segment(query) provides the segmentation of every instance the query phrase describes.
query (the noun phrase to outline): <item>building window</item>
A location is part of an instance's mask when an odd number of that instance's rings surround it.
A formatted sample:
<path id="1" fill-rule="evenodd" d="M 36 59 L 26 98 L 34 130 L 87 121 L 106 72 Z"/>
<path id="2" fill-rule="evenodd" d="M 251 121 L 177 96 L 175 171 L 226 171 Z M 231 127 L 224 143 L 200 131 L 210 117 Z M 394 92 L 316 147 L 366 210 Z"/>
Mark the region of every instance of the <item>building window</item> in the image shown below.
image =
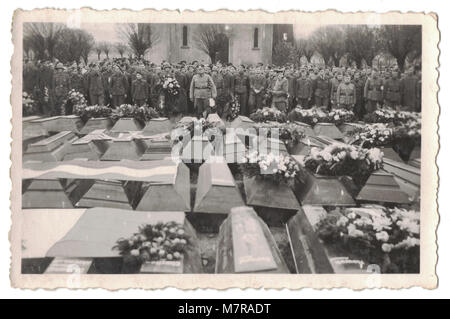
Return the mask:
<path id="1" fill-rule="evenodd" d="M 259 29 L 257 28 L 254 29 L 253 40 L 253 47 L 255 48 L 259 48 Z"/>
<path id="2" fill-rule="evenodd" d="M 182 33 L 182 45 L 183 47 L 187 47 L 188 45 L 188 30 L 187 26 L 183 26 Z"/>

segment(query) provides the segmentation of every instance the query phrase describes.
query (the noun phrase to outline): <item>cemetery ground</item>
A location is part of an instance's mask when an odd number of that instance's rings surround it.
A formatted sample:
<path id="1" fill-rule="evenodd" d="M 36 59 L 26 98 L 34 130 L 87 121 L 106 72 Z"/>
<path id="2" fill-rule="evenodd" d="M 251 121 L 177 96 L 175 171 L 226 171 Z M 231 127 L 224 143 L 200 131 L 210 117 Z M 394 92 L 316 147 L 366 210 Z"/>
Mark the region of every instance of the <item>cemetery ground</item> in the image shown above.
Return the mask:
<path id="1" fill-rule="evenodd" d="M 22 273 L 64 273 L 66 266 L 75 263 L 86 273 L 259 273 L 263 272 L 296 273 L 364 273 L 366 265 L 379 262 L 385 272 L 418 272 L 418 209 L 420 202 L 420 145 L 408 153 L 409 159 L 401 158 L 392 145 L 383 145 L 384 167 L 374 166 L 361 185 L 356 185 L 359 176 L 327 176 L 311 172 L 303 160 L 314 152 L 322 152 L 334 147 L 345 158 L 353 158 L 356 149 L 348 143 L 347 129 L 364 127 L 365 123 L 318 123 L 314 126 L 302 122 L 280 123 L 270 120 L 255 122 L 241 115 L 229 122 L 213 114 L 204 122 L 196 122 L 192 117 L 154 118 L 144 124 L 133 118 L 91 118 L 83 121 L 78 116 L 34 117 L 23 119 L 23 163 L 22 204 L 23 212 L 30 217 L 30 234 L 24 233 Z M 246 129 L 262 125 L 283 126 L 284 130 L 303 129 L 298 138 L 287 142 L 257 135 L 258 145 L 268 138 L 280 147 L 280 155 L 274 160 L 286 160 L 282 178 L 288 176 L 289 184 L 248 175 L 241 159 L 249 156 L 247 136 L 227 135 L 220 139 L 190 137 L 196 125 L 222 129 L 230 127 Z M 201 157 L 197 163 L 192 152 L 196 144 L 203 149 L 239 145 L 244 147 L 244 153 L 233 147 L 234 156 L 232 161 L 209 164 Z M 366 228 L 362 231 L 354 226 L 369 221 L 376 227 L 380 217 L 386 223 L 402 222 L 403 228 L 391 233 Z M 52 222 L 56 228 L 61 225 L 60 234 L 54 238 L 46 238 L 46 227 L 52 227 Z M 48 246 L 35 253 L 33 249 L 39 239 L 46 239 Z M 169 157 L 175 148 L 183 162 L 175 162 Z M 369 246 L 354 239 L 359 236 L 370 236 Z M 37 221 L 39 214 L 52 218 L 47 224 Z M 358 156 L 373 156 L 368 150 L 360 149 Z M 289 176 L 289 169 L 295 169 L 296 175 Z M 32 218 L 28 213 L 34 210 L 39 210 Z M 66 218 L 72 220 L 63 227 Z M 69 210 L 58 215 L 58 210 Z"/>

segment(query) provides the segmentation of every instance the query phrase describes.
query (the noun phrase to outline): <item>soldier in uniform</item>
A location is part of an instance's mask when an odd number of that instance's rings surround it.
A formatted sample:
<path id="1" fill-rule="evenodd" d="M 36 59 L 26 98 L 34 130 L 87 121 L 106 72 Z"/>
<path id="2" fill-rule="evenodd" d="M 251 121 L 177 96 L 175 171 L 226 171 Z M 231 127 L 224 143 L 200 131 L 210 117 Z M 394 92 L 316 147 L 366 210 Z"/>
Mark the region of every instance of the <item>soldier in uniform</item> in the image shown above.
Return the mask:
<path id="1" fill-rule="evenodd" d="M 295 73 L 293 69 L 289 69 L 285 71 L 285 76 L 288 82 L 288 110 L 291 110 L 295 105 L 295 89 L 296 81 L 298 77 Z"/>
<path id="2" fill-rule="evenodd" d="M 365 84 L 364 91 L 364 97 L 366 100 L 366 109 L 367 113 L 371 113 L 375 111 L 377 107 L 381 102 L 383 97 L 382 94 L 382 88 L 383 84 L 381 79 L 379 77 L 378 71 L 374 68 L 371 75 L 367 80 Z"/>
<path id="3" fill-rule="evenodd" d="M 229 99 L 229 96 L 226 91 L 225 86 L 225 81 L 223 75 L 219 71 L 218 67 L 213 65 L 211 77 L 216 87 L 217 94 L 216 105 L 216 111 L 220 117 L 221 116 L 222 116 L 224 109 L 225 106 Z"/>
<path id="4" fill-rule="evenodd" d="M 355 87 L 355 106 L 353 111 L 357 117 L 358 119 L 362 120 L 365 114 L 364 97 L 364 91 L 365 81 L 361 78 L 361 74 L 357 71 L 354 75 L 353 83 Z"/>
<path id="5" fill-rule="evenodd" d="M 303 108 L 308 108 L 308 107 L 310 103 L 313 91 L 312 90 L 312 85 L 311 81 L 307 78 L 307 75 L 306 70 L 302 70 L 301 75 L 301 77 L 296 80 L 295 89 L 295 94 L 297 102 L 297 104 L 301 106 Z"/>
<path id="6" fill-rule="evenodd" d="M 315 80 L 315 84 L 313 88 L 315 101 L 315 106 L 320 107 L 327 109 L 328 107 L 329 100 L 330 86 L 328 79 L 325 78 L 325 74 L 324 70 L 320 70 L 319 75 L 319 77 Z"/>
<path id="7" fill-rule="evenodd" d="M 126 76 L 122 72 L 118 65 L 114 65 L 113 69 L 113 73 L 109 79 L 109 89 L 111 101 L 111 107 L 115 108 L 125 103 L 125 100 L 127 96 L 128 88 L 128 80 Z"/>
<path id="8" fill-rule="evenodd" d="M 103 106 L 104 104 L 104 89 L 103 84 L 104 84 L 101 73 L 100 74 L 99 68 L 97 64 L 94 64 L 91 71 L 88 76 L 88 92 L 90 100 L 90 104 L 93 105 L 98 105 Z"/>
<path id="9" fill-rule="evenodd" d="M 131 92 L 132 96 L 132 100 L 135 105 L 140 106 L 146 104 L 149 97 L 149 86 L 147 82 L 143 77 L 143 76 L 140 71 L 137 71 L 135 75 L 136 79 L 132 82 L 132 87 Z"/>
<path id="10" fill-rule="evenodd" d="M 200 66 L 197 69 L 197 73 L 193 76 L 190 87 L 190 94 L 189 96 L 192 101 L 194 101 L 194 108 L 196 112 L 198 118 L 205 117 L 208 115 L 210 106 L 209 101 L 210 98 L 216 98 L 217 94 L 216 88 L 211 76 L 205 73 L 204 67 Z"/>
<path id="11" fill-rule="evenodd" d="M 403 110 L 410 111 L 416 111 L 417 89 L 417 78 L 413 74 L 412 70 L 407 70 L 405 77 L 401 81 L 401 89 L 402 101 L 401 105 Z"/>
<path id="12" fill-rule="evenodd" d="M 331 90 L 330 94 L 331 98 L 331 107 L 334 109 L 339 102 L 338 101 L 339 94 L 338 96 L 337 91 L 339 86 L 342 82 L 343 78 L 342 73 L 338 72 L 335 77 L 331 79 L 330 84 L 331 82 Z"/>
<path id="13" fill-rule="evenodd" d="M 383 92 L 384 94 L 384 102 L 386 106 L 391 107 L 396 107 L 400 105 L 401 103 L 400 85 L 400 81 L 398 71 L 394 70 L 393 72 L 392 70 L 392 75 L 385 83 Z"/>
<path id="14" fill-rule="evenodd" d="M 234 77 L 234 81 L 233 85 L 234 89 L 234 93 L 239 102 L 240 106 L 241 115 L 249 116 L 250 114 L 248 107 L 248 96 L 249 84 L 249 80 L 248 76 L 244 73 L 244 68 L 241 66 L 239 69 L 238 74 Z"/>
<path id="15" fill-rule="evenodd" d="M 277 70 L 277 75 L 275 83 L 272 89 L 272 93 L 273 97 L 272 100 L 272 107 L 274 107 L 283 112 L 287 111 L 288 105 L 288 91 L 289 87 L 288 81 L 284 74 L 283 70 Z"/>
<path id="16" fill-rule="evenodd" d="M 265 76 L 258 67 L 252 77 L 250 75 L 249 83 L 250 87 L 249 108 L 249 112 L 250 114 L 256 111 L 256 108 L 263 108 L 264 91 L 267 85 L 267 81 Z"/>
<path id="17" fill-rule="evenodd" d="M 58 62 L 55 68 L 55 72 L 53 76 L 53 81 L 52 85 L 54 97 L 55 104 L 54 115 L 62 114 L 62 115 L 66 114 L 66 105 L 68 94 L 70 87 L 70 78 L 68 73 L 64 69 L 63 63 Z"/>
<path id="18" fill-rule="evenodd" d="M 346 75 L 344 78 L 343 82 L 339 84 L 336 97 L 337 99 L 336 107 L 339 108 L 345 108 L 345 109 L 353 111 L 356 101 L 356 91 L 355 86 L 350 80 L 350 75 Z"/>

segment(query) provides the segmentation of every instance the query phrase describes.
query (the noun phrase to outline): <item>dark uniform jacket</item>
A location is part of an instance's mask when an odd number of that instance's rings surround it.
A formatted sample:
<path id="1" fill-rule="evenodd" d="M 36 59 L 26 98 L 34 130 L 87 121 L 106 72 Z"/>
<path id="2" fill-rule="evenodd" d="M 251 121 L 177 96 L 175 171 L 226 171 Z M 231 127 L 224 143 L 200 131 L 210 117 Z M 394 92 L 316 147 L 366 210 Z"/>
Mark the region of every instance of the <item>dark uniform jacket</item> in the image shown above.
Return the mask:
<path id="1" fill-rule="evenodd" d="M 296 80 L 295 91 L 295 96 L 300 99 L 308 99 L 312 97 L 312 82 L 308 79 L 299 78 Z"/>
<path id="2" fill-rule="evenodd" d="M 234 79 L 234 91 L 235 93 L 240 94 L 248 93 L 249 87 L 249 79 L 247 75 L 243 74 L 242 75 L 238 74 L 237 74 Z"/>
<path id="3" fill-rule="evenodd" d="M 88 76 L 88 86 L 89 94 L 99 95 L 104 94 L 104 89 L 103 85 L 104 85 L 103 79 L 101 73 L 96 71 L 91 71 Z"/>
<path id="4" fill-rule="evenodd" d="M 68 94 L 70 87 L 70 80 L 69 75 L 67 72 L 58 70 L 54 73 L 53 80 L 53 85 L 52 85 L 54 92 L 55 96 L 64 96 Z"/>
<path id="5" fill-rule="evenodd" d="M 375 78 L 371 77 L 369 78 L 368 78 L 365 84 L 364 93 L 364 97 L 369 100 L 374 101 L 381 101 L 382 99 L 382 91 L 383 81 L 379 78 Z"/>
<path id="6" fill-rule="evenodd" d="M 398 106 L 401 102 L 401 94 L 400 90 L 401 86 L 400 81 L 399 79 L 391 78 L 385 82 L 384 89 L 384 98 L 389 101 L 397 104 Z"/>
<path id="7" fill-rule="evenodd" d="M 149 95 L 149 86 L 146 80 L 142 78 L 143 79 L 137 79 L 132 82 L 132 88 L 131 92 L 133 101 L 138 100 L 144 100 L 148 99 Z"/>
<path id="8" fill-rule="evenodd" d="M 116 96 L 123 95 L 127 94 L 128 90 L 128 81 L 127 76 L 120 72 L 115 72 L 117 73 L 112 74 L 109 80 L 109 91 L 111 95 Z"/>
<path id="9" fill-rule="evenodd" d="M 327 98 L 329 97 L 330 89 L 330 84 L 328 79 L 324 78 L 323 79 L 319 77 L 315 80 L 314 95 L 323 98 Z"/>

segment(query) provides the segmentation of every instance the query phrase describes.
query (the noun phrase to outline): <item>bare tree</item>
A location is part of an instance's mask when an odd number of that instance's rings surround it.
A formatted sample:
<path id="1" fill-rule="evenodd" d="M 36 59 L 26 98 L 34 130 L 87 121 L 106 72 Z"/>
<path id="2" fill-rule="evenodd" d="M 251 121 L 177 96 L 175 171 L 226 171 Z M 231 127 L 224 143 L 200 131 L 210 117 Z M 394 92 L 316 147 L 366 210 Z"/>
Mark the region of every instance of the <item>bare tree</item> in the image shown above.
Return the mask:
<path id="1" fill-rule="evenodd" d="M 420 25 L 384 25 L 379 29 L 379 34 L 383 47 L 397 59 L 398 66 L 402 71 L 404 70 L 405 62 L 407 56 L 416 57 L 421 54 L 422 46 L 422 29 Z"/>
<path id="2" fill-rule="evenodd" d="M 105 54 L 107 59 L 109 59 L 109 54 L 111 50 L 112 46 L 111 43 L 105 41 L 101 43 L 101 48 L 102 50 Z"/>
<path id="3" fill-rule="evenodd" d="M 354 25 L 350 26 L 347 26 L 345 30 L 345 50 L 349 53 L 349 57 L 351 61 L 355 61 L 357 66 L 361 67 L 363 59 L 369 63 L 370 63 L 379 52 L 381 48 L 377 35 L 377 28 L 365 25 Z"/>
<path id="4" fill-rule="evenodd" d="M 62 24 L 52 23 L 36 23 L 24 23 L 24 42 L 26 42 L 28 47 L 33 51 L 37 59 L 52 59 L 56 56 L 54 56 L 55 47 L 59 39 L 60 33 L 64 26 Z"/>
<path id="5" fill-rule="evenodd" d="M 223 26 L 215 24 L 205 24 L 200 26 L 198 30 L 194 36 L 194 40 L 198 49 L 202 51 L 207 54 L 210 58 L 213 65 L 216 61 L 216 58 L 219 52 L 223 49 L 226 44 L 227 39 L 225 34 L 223 32 Z"/>
<path id="6" fill-rule="evenodd" d="M 101 58 L 101 54 L 103 51 L 102 45 L 101 43 L 97 43 L 94 48 L 95 51 L 97 55 L 98 60 L 102 59 Z"/>
<path id="7" fill-rule="evenodd" d="M 306 39 L 298 39 L 295 44 L 297 51 L 300 56 L 300 58 L 303 56 L 305 56 L 308 60 L 309 61 L 314 53 L 315 51 L 315 49 L 313 45 L 310 40 Z"/>
<path id="8" fill-rule="evenodd" d="M 124 44 L 120 42 L 116 42 L 114 46 L 116 50 L 119 54 L 121 57 L 122 59 L 124 55 L 124 54 L 127 50 L 127 46 Z"/>
<path id="9" fill-rule="evenodd" d="M 129 24 L 123 24 L 118 26 L 118 31 L 119 35 L 128 45 L 130 49 L 138 58 L 142 58 L 148 50 L 150 50 L 159 40 L 159 36 L 153 29 L 151 23 L 131 23 Z"/>
<path id="10" fill-rule="evenodd" d="M 340 58 L 344 55 L 345 51 L 345 37 L 342 26 L 331 25 L 329 26 L 325 26 L 318 29 L 312 34 L 311 39 L 314 49 L 318 51 L 323 57 L 326 63 L 331 63 L 335 65 L 338 65 Z"/>
<path id="11" fill-rule="evenodd" d="M 63 28 L 60 33 L 60 37 L 55 47 L 55 55 L 60 61 L 65 62 L 79 62 L 82 58 L 87 64 L 87 58 L 94 44 L 94 40 L 91 34 L 85 31 L 86 30 Z"/>

